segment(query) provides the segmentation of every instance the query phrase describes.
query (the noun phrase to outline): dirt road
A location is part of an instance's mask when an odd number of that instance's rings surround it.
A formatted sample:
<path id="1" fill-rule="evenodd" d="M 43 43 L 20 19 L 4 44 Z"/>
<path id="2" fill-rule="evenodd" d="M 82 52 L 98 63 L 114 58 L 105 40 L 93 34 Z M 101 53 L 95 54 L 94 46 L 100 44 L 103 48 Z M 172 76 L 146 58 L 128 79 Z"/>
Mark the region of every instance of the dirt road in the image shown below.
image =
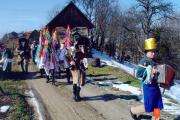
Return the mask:
<path id="1" fill-rule="evenodd" d="M 39 97 L 45 106 L 45 107 L 47 111 L 50 116 L 46 119 L 59 120 L 106 120 L 104 119 L 111 120 L 131 120 L 131 118 L 129 112 L 129 107 L 125 104 L 118 102 L 119 100 L 114 98 L 116 97 L 106 92 L 102 90 L 96 86 L 89 83 L 84 86 L 81 92 L 81 96 L 83 97 L 83 101 L 79 102 L 74 102 L 72 98 L 72 85 L 68 85 L 66 84 L 66 80 L 62 79 L 57 79 L 56 86 L 51 85 L 51 83 L 46 83 L 45 79 L 34 77 L 34 78 L 27 80 L 29 87 L 38 93 Z M 38 76 L 37 73 L 36 76 Z M 35 71 L 30 71 L 33 72 Z"/>
<path id="2" fill-rule="evenodd" d="M 81 91 L 81 95 L 84 99 L 80 102 L 74 102 L 72 98 L 72 85 L 67 85 L 66 80 L 64 79 L 58 79 L 56 80 L 56 84 L 55 86 L 50 83 L 46 83 L 46 82 L 45 78 L 38 78 L 39 74 L 34 74 L 35 70 L 32 69 L 33 67 L 31 66 L 32 74 L 30 72 L 29 77 L 30 75 L 32 79 L 27 79 L 28 86 L 35 92 L 39 102 L 43 104 L 45 110 L 42 110 L 45 117 L 45 119 L 50 120 L 132 120 L 131 115 L 130 117 L 129 110 L 130 106 L 140 104 L 142 104 L 138 101 L 136 101 L 137 97 L 129 94 L 129 93 L 123 91 L 119 91 L 107 89 L 103 89 L 100 87 L 91 82 L 87 83 L 82 89 Z M 163 120 L 177 120 L 172 117 L 173 116 L 166 113 L 162 113 Z M 143 115 L 140 120 L 146 120 L 152 118 L 148 115 Z"/>

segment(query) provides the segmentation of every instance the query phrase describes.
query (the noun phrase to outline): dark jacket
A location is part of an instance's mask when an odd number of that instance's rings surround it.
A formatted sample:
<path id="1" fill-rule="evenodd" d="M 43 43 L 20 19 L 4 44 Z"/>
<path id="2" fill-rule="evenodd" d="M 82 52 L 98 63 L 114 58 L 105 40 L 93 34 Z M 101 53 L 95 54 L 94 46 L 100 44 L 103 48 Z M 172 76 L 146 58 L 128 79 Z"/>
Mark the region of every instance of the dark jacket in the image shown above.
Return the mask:
<path id="1" fill-rule="evenodd" d="M 6 49 L 5 48 L 2 56 L 5 58 L 12 59 L 13 57 L 13 53 L 11 49 L 7 48 Z"/>

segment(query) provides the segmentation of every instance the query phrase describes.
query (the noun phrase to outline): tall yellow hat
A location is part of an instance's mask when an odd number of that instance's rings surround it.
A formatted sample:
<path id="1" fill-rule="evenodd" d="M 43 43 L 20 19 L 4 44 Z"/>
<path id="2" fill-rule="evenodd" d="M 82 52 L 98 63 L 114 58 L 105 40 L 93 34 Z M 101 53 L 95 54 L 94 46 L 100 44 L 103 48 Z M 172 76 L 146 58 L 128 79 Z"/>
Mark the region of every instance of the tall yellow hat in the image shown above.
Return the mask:
<path id="1" fill-rule="evenodd" d="M 145 40 L 144 49 L 147 50 L 155 50 L 157 48 L 156 39 L 154 38 L 149 38 Z"/>

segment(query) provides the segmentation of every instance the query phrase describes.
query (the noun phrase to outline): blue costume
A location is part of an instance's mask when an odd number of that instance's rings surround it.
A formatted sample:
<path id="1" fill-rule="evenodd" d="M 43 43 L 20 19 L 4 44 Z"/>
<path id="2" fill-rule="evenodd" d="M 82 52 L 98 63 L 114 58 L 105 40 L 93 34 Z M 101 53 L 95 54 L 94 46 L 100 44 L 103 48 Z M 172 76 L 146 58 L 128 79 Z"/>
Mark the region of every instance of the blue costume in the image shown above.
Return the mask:
<path id="1" fill-rule="evenodd" d="M 145 57 L 140 60 L 136 75 L 138 78 L 142 78 L 142 85 L 144 101 L 145 111 L 148 112 L 153 112 L 154 108 L 159 108 L 160 110 L 163 109 L 163 105 L 161 93 L 157 82 L 156 83 L 157 77 L 157 76 L 153 77 L 149 74 L 152 74 L 147 72 L 149 71 L 147 69 L 150 67 L 148 66 L 152 67 L 155 66 L 155 62 L 151 59 L 149 59 L 149 58 L 145 56 Z M 147 80 L 147 78 L 151 78 L 151 82 Z"/>

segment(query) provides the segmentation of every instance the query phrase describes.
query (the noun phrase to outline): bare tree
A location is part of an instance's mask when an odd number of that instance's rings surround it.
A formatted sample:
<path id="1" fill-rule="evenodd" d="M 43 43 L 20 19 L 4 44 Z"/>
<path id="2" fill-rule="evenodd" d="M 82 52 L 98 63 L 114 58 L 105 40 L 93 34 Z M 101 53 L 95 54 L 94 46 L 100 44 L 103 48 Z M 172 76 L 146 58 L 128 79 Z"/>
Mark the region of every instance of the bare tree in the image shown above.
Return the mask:
<path id="1" fill-rule="evenodd" d="M 73 0 L 75 4 L 76 3 L 80 5 L 81 7 L 82 5 L 83 11 L 84 9 L 85 14 L 90 21 L 93 22 L 94 22 L 94 14 L 95 6 L 97 2 L 96 0 Z"/>
<path id="2" fill-rule="evenodd" d="M 91 22 L 95 24 L 95 5 L 97 4 L 97 0 L 72 0 L 73 2 L 80 6 L 81 6 L 81 7 L 84 12 L 86 16 Z M 96 29 L 92 29 L 88 31 L 89 37 L 90 35 L 90 40 L 93 47 L 97 47 L 95 45 L 96 43 L 95 42 L 97 38 L 98 37 L 95 38 Z"/>
<path id="3" fill-rule="evenodd" d="M 114 3 L 113 5 L 114 1 L 112 0 L 99 0 L 96 5 L 95 8 L 95 17 L 96 31 L 96 35 L 98 39 L 97 38 L 96 45 L 99 50 L 102 50 L 104 46 L 105 40 L 108 36 L 107 35 L 108 30 L 108 26 L 111 21 L 110 17 L 111 15 L 112 9 L 113 11 Z"/>
<path id="4" fill-rule="evenodd" d="M 166 2 L 163 0 L 136 0 L 137 2 L 136 10 L 137 10 L 139 14 L 136 15 L 140 18 L 141 18 L 141 22 L 142 28 L 147 37 L 148 38 L 152 32 L 154 27 L 155 26 L 163 19 L 172 18 L 173 10 L 173 6 L 171 2 Z"/>
<path id="5" fill-rule="evenodd" d="M 60 14 L 59 13 L 62 9 L 63 8 L 59 7 L 61 5 L 57 5 L 53 7 L 49 12 L 47 16 L 47 18 L 50 22 L 56 15 Z"/>
<path id="6" fill-rule="evenodd" d="M 140 24 L 141 24 L 139 19 L 136 15 L 136 13 L 135 9 L 132 9 L 132 8 L 127 11 L 126 11 L 120 15 L 118 24 L 115 25 L 119 26 L 119 28 L 118 30 L 119 34 L 117 36 L 117 49 L 119 53 L 120 56 L 122 52 L 127 53 L 129 53 L 125 55 L 129 55 L 131 57 L 131 61 L 134 63 L 136 63 L 139 59 L 140 53 L 139 51 L 143 52 L 142 51 L 142 47 L 140 39 L 142 35 L 142 32 Z"/>
<path id="7" fill-rule="evenodd" d="M 60 4 L 55 5 L 48 13 L 47 18 L 49 21 L 50 21 L 61 12 L 62 9 L 71 2 L 75 3 L 81 0 L 69 0 L 65 3 L 64 7 L 59 7 L 62 5 Z"/>

